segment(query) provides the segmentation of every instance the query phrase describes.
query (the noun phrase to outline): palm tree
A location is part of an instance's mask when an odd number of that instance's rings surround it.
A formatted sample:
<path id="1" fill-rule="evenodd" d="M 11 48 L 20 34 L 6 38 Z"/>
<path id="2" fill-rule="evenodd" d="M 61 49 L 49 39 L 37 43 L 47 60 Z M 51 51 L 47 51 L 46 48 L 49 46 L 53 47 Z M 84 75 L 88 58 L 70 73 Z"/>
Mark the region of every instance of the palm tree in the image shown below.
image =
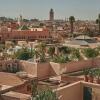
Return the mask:
<path id="1" fill-rule="evenodd" d="M 71 32 L 73 38 L 73 30 L 74 32 L 73 24 L 75 21 L 75 17 L 74 16 L 70 16 L 69 19 L 69 20 L 71 27 Z"/>
<path id="2" fill-rule="evenodd" d="M 96 19 L 96 22 L 99 26 L 99 34 L 100 32 L 100 13 L 98 16 L 98 19 Z"/>

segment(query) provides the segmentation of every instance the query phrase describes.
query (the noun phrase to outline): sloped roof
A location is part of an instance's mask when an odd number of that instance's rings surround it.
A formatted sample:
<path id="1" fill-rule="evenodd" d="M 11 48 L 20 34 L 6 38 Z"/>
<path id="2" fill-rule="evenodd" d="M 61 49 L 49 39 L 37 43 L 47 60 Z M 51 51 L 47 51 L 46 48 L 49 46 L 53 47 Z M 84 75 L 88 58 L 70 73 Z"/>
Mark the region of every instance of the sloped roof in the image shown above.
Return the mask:
<path id="1" fill-rule="evenodd" d="M 88 44 L 89 43 L 83 40 L 73 40 L 69 42 L 68 43 L 68 44 L 75 45 L 81 45 L 79 46 L 85 45 L 83 46 L 88 45 Z"/>
<path id="2" fill-rule="evenodd" d="M 88 39 L 92 39 L 92 38 L 86 35 L 81 35 L 79 36 L 74 39 L 78 40 L 82 39 L 80 40 Z"/>

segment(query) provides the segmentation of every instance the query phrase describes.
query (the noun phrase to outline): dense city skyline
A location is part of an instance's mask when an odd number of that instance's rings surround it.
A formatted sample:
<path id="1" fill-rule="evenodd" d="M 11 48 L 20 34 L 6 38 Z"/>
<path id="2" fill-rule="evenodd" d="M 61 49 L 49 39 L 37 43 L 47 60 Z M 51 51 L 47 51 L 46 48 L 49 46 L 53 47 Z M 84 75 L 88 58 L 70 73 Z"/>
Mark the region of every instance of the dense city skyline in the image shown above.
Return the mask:
<path id="1" fill-rule="evenodd" d="M 18 17 L 20 13 L 21 15 L 22 13 L 23 17 L 28 18 L 38 18 L 42 20 L 47 19 L 48 19 L 49 15 L 49 11 L 52 7 L 54 9 L 55 15 L 55 19 L 64 19 L 65 17 L 67 18 L 72 15 L 76 17 L 76 19 L 84 19 L 88 20 L 86 19 L 92 20 L 96 19 L 98 14 L 100 11 L 100 5 L 99 7 L 100 1 L 98 0 L 42 0 L 42 3 L 41 0 L 8 0 L 10 2 L 6 2 L 8 1 L 6 0 L 0 0 L 0 16 L 14 17 Z"/>

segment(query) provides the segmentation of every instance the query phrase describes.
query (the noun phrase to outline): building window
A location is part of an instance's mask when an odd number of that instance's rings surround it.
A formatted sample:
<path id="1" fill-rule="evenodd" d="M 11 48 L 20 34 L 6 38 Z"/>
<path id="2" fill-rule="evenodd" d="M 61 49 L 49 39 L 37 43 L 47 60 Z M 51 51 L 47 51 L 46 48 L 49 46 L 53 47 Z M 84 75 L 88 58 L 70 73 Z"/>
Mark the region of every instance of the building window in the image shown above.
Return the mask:
<path id="1" fill-rule="evenodd" d="M 31 89 L 31 85 L 27 85 L 27 91 L 29 91 L 30 93 Z"/>
<path id="2" fill-rule="evenodd" d="M 37 29 L 34 30 L 37 31 Z"/>

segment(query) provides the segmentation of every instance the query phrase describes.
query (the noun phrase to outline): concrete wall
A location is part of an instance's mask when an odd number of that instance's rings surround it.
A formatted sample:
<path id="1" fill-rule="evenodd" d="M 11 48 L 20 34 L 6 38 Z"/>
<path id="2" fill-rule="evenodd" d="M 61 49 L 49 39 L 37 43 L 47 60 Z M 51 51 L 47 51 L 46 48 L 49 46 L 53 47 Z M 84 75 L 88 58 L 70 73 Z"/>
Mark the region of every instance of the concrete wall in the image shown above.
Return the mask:
<path id="1" fill-rule="evenodd" d="M 100 89 L 96 88 L 92 88 L 92 99 L 95 100 L 100 100 Z"/>
<path id="2" fill-rule="evenodd" d="M 62 87 L 58 89 L 57 88 L 57 93 L 60 98 L 60 100 L 82 100 L 83 96 L 83 91 L 82 93 L 83 90 L 80 82 L 76 82 L 78 83 L 74 83 L 70 85 L 63 87 Z"/>
<path id="3" fill-rule="evenodd" d="M 67 66 L 66 68 L 67 63 L 62 64 L 58 63 L 50 62 L 51 70 L 50 68 L 51 74 L 52 75 L 58 75 L 62 74 L 67 71 Z"/>
<path id="4" fill-rule="evenodd" d="M 50 70 L 51 68 L 49 63 L 37 63 L 37 76 L 39 79 L 43 79 L 47 78 L 51 76 Z"/>
<path id="5" fill-rule="evenodd" d="M 99 68 L 100 64 L 100 58 L 95 58 L 97 59 L 92 60 L 94 59 L 86 60 L 84 60 L 76 62 L 72 62 L 61 64 L 52 62 L 48 63 L 37 63 L 25 61 L 20 60 L 22 61 L 17 61 L 18 65 L 20 68 L 21 69 L 29 74 L 35 76 L 33 77 L 38 77 L 40 79 L 46 78 L 50 76 L 53 76 L 62 74 L 66 72 L 69 72 L 81 70 L 84 68 L 90 67 L 94 66 L 92 67 L 98 66 Z M 13 64 L 14 62 L 14 60 L 10 61 L 0 61 L 0 65 L 3 65 L 1 66 L 0 67 L 0 71 L 5 70 L 8 63 L 9 64 Z"/>
<path id="6" fill-rule="evenodd" d="M 91 83 L 87 82 L 81 82 L 83 88 L 85 85 L 85 87 L 89 87 L 92 88 L 92 100 L 100 100 L 100 84 Z"/>
<path id="7" fill-rule="evenodd" d="M 81 60 L 83 61 L 74 62 L 70 62 L 62 64 L 58 63 L 50 62 L 51 68 L 51 75 L 59 75 L 67 72 L 71 72 L 76 71 L 84 69 L 82 68 L 92 67 L 92 60 Z"/>
<path id="8" fill-rule="evenodd" d="M 83 61 L 74 62 L 70 62 L 66 64 L 67 72 L 78 71 L 78 70 L 82 70 L 83 68 L 92 67 L 92 63 L 91 60 L 81 60 Z"/>
<path id="9" fill-rule="evenodd" d="M 96 59 L 93 60 L 93 59 L 88 60 L 84 60 L 76 62 L 72 62 L 61 64 L 52 62 L 48 63 L 37 63 L 25 61 L 20 61 L 19 63 L 22 68 L 23 71 L 27 72 L 27 73 L 39 78 L 40 79 L 46 78 L 50 76 L 60 75 L 67 72 L 71 72 L 81 70 L 88 67 L 95 67 L 100 65 L 100 58 L 96 58 Z"/>
<path id="10" fill-rule="evenodd" d="M 71 72 L 81 70 L 85 68 L 92 67 L 99 67 L 100 65 L 100 58 L 95 58 L 97 59 L 82 60 L 80 61 L 76 61 L 72 62 L 74 61 L 62 64 L 51 62 L 50 61 L 51 69 L 51 74 L 54 75 L 56 74 L 57 75 L 61 74 L 65 72 Z"/>
<path id="11" fill-rule="evenodd" d="M 83 81 L 83 78 L 78 77 L 74 76 L 70 76 L 62 75 L 61 78 L 62 81 L 74 82 Z"/>
<path id="12" fill-rule="evenodd" d="M 25 61 L 20 61 L 20 66 L 21 66 L 23 71 L 27 72 L 27 73 L 36 77 L 38 77 L 38 79 L 44 79 L 50 76 L 50 64 L 48 63 L 36 63 Z"/>
<path id="13" fill-rule="evenodd" d="M 84 82 L 78 82 L 71 84 L 60 88 L 58 89 L 57 90 L 57 94 L 59 98 L 60 96 L 60 100 L 83 100 L 83 89 L 84 85 L 86 87 L 91 87 L 92 89 L 92 100 L 100 100 L 100 85 L 92 83 Z"/>
<path id="14" fill-rule="evenodd" d="M 26 73 L 30 74 L 34 76 L 37 76 L 37 63 L 30 62 L 22 60 L 19 62 L 21 67 L 23 71 L 28 72 Z"/>

